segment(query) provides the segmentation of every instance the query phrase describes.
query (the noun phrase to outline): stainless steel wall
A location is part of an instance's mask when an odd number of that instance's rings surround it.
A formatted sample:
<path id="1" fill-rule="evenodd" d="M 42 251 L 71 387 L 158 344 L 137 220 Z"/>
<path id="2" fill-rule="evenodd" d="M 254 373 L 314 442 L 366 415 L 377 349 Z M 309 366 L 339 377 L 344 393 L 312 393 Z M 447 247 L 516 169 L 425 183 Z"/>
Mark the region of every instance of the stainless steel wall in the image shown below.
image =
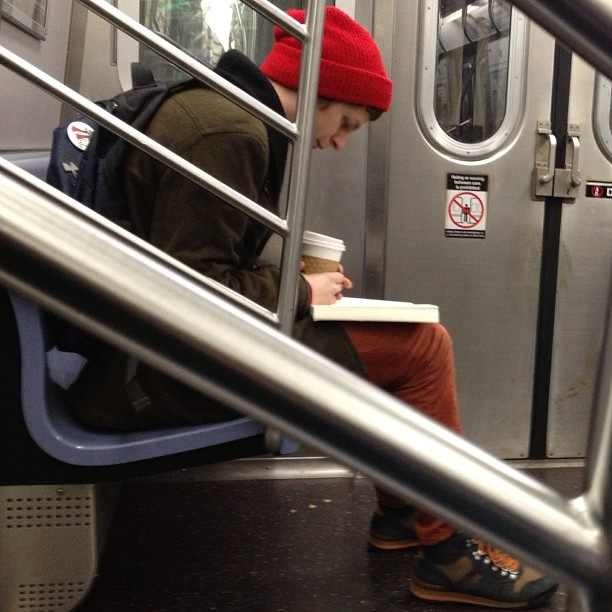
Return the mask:
<path id="1" fill-rule="evenodd" d="M 103 99 L 113 96 L 121 90 L 116 65 L 113 65 L 114 56 L 111 50 L 113 33 L 110 24 L 81 5 L 77 2 L 75 6 L 69 58 L 70 80 L 67 84 L 91 99 Z"/>
<path id="2" fill-rule="evenodd" d="M 563 205 L 555 330 L 549 408 L 549 425 L 547 451 L 549 457 L 567 457 L 584 456 L 586 449 L 589 423 L 594 397 L 596 378 L 606 321 L 606 311 L 612 263 L 612 200 L 586 198 L 584 184 L 575 203 Z M 582 176 L 584 181 L 612 182 L 612 165 L 599 146 L 594 135 L 593 105 L 595 86 L 595 71 L 583 61 L 574 56 L 570 100 L 569 123 L 580 126 Z"/>
<path id="3" fill-rule="evenodd" d="M 15 151 L 45 149 L 50 147 L 52 130 L 59 122 L 61 104 L 4 67 L 0 67 L 0 78 L 2 94 L 0 98 L 0 123 L 3 127 L 0 131 L 0 151 L 15 150 Z M 45 40 L 39 40 L 4 20 L 0 21 L 0 44 L 57 78 L 63 81 L 65 71 L 70 17 L 72 2 L 65 0 L 51 0 L 48 7 L 47 18 L 48 33 Z"/>
<path id="4" fill-rule="evenodd" d="M 353 280 L 355 287 L 352 294 L 357 295 L 362 293 L 365 228 L 365 203 L 367 172 L 367 130 L 355 134 L 346 150 L 342 152 L 324 151 L 313 151 L 311 177 L 309 185 L 309 197 L 306 221 L 306 227 L 311 230 L 333 235 L 346 241 L 347 251 L 342 258 L 346 274 Z"/>
<path id="5" fill-rule="evenodd" d="M 387 227 L 385 293 L 387 298 L 440 304 L 442 321 L 453 335 L 456 352 L 458 387 L 467 438 L 502 457 L 525 457 L 528 453 L 531 412 L 543 218 L 543 203 L 531 202 L 530 187 L 537 120 L 550 117 L 553 39 L 537 27 L 531 27 L 526 107 L 518 130 L 500 152 L 480 162 L 463 161 L 439 150 L 426 139 L 416 118 L 415 102 L 418 77 L 419 3 L 398 2 L 393 70 L 395 94 L 390 133 L 388 222 Z M 485 239 L 446 238 L 444 232 L 446 209 L 446 176 L 452 172 L 489 176 L 488 226 Z"/>

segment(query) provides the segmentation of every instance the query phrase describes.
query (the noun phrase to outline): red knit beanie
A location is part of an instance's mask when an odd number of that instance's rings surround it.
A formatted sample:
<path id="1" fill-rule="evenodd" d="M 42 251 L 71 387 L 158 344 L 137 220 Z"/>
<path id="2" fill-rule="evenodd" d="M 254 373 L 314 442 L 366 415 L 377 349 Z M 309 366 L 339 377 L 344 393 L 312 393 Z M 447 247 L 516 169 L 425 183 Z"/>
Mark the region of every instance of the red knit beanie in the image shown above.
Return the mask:
<path id="1" fill-rule="evenodd" d="M 387 111 L 390 106 L 392 94 L 392 83 L 385 70 L 379 48 L 367 30 L 338 8 L 327 5 L 325 17 L 318 92 L 319 97 Z M 276 25 L 274 29 L 275 42 L 270 52 L 261 65 L 262 72 L 271 79 L 293 90 L 297 90 L 299 82 L 301 43 Z M 288 14 L 301 23 L 305 23 L 305 11 L 298 9 L 290 9 Z"/>

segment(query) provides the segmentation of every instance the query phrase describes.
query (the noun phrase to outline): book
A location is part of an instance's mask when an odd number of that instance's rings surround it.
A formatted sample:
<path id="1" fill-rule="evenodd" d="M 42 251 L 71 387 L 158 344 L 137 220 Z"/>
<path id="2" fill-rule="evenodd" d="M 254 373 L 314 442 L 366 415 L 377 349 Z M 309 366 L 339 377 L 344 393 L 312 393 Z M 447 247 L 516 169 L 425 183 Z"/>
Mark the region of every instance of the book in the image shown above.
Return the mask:
<path id="1" fill-rule="evenodd" d="M 390 322 L 439 323 L 439 309 L 437 305 L 374 299 L 343 297 L 332 305 L 310 305 L 311 315 L 314 321 L 324 321 L 328 320 L 343 321 L 367 321 Z"/>

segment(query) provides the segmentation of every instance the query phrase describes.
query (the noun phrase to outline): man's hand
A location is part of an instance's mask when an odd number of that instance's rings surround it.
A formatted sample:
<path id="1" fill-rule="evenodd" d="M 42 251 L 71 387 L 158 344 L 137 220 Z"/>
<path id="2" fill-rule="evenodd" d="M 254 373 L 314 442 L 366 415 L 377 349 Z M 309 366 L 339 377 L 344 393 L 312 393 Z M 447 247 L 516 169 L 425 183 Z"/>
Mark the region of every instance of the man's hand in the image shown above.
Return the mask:
<path id="1" fill-rule="evenodd" d="M 308 283 L 311 289 L 312 299 L 312 304 L 333 304 L 342 297 L 342 291 L 346 289 L 351 289 L 353 285 L 350 279 L 340 272 L 326 272 L 324 273 L 306 274 L 304 277 Z"/>

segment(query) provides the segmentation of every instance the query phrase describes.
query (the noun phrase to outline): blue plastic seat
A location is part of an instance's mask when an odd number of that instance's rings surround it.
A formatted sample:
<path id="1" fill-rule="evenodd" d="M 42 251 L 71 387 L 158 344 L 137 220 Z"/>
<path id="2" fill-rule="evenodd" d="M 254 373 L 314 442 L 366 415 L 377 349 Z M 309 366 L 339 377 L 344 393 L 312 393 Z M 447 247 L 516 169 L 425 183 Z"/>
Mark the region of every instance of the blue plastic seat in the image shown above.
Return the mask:
<path id="1" fill-rule="evenodd" d="M 68 464 L 84 466 L 106 466 L 129 463 L 217 445 L 258 435 L 264 433 L 264 426 L 247 417 L 240 418 L 225 422 L 198 426 L 179 427 L 131 433 L 98 431 L 83 428 L 70 414 L 63 400 L 61 389 L 52 381 L 51 368 L 54 380 L 74 377 L 74 369 L 79 365 L 75 356 L 56 354 L 50 357 L 46 343 L 42 312 L 37 305 L 11 292 L 10 297 L 17 323 L 22 362 L 21 389 L 22 408 L 26 425 L 33 440 L 49 455 Z M 296 451 L 296 443 L 283 438 L 279 453 L 284 454 Z"/>

